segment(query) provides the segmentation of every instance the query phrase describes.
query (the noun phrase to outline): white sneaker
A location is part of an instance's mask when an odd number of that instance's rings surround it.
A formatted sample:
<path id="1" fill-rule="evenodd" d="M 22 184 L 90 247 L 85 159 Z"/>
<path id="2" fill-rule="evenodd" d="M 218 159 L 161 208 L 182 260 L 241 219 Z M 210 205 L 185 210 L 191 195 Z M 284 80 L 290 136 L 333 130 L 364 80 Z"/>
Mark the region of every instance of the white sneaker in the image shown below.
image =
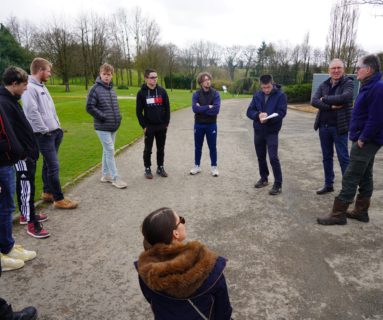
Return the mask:
<path id="1" fill-rule="evenodd" d="M 200 166 L 196 165 L 190 170 L 190 174 L 193 175 L 200 173 L 202 170 Z"/>
<path id="2" fill-rule="evenodd" d="M 19 269 L 23 267 L 24 265 L 24 261 L 19 259 L 15 259 L 8 256 L 9 255 L 1 254 L 0 252 L 0 257 L 1 261 L 2 271 L 10 271 Z"/>
<path id="3" fill-rule="evenodd" d="M 217 177 L 219 176 L 219 172 L 217 168 L 217 166 L 212 166 L 211 168 L 211 172 L 212 176 Z"/>
<path id="4" fill-rule="evenodd" d="M 28 261 L 33 259 L 36 258 L 37 254 L 35 251 L 30 251 L 25 249 L 20 245 L 14 245 L 14 246 L 11 251 L 7 254 L 7 256 L 13 259 L 25 261 Z"/>
<path id="5" fill-rule="evenodd" d="M 113 179 L 111 183 L 113 183 L 111 184 L 117 188 L 122 189 L 127 187 L 127 183 L 122 180 L 120 180 L 122 179 L 118 177 L 114 179 Z"/>
<path id="6" fill-rule="evenodd" d="M 113 180 L 111 176 L 107 175 L 105 176 L 103 175 L 100 180 L 100 181 L 104 183 L 107 182 L 111 183 Z"/>

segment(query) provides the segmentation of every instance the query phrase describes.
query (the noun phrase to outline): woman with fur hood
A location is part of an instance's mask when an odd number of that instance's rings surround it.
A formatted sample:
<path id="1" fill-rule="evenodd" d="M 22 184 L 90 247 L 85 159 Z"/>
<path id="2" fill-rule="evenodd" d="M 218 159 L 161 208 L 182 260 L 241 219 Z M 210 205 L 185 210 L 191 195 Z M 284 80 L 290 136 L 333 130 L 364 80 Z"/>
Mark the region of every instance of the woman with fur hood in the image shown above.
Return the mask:
<path id="1" fill-rule="evenodd" d="M 156 320 L 219 320 L 231 320 L 232 308 L 230 304 L 226 282 L 223 273 L 226 263 L 226 259 L 218 256 L 204 245 L 197 241 L 183 242 L 186 238 L 185 219 L 169 208 L 160 208 L 147 216 L 144 220 L 142 226 L 142 231 L 144 238 L 144 245 L 145 251 L 140 255 L 139 259 L 135 264 L 139 274 L 139 281 L 141 289 L 146 299 L 150 304 Z"/>

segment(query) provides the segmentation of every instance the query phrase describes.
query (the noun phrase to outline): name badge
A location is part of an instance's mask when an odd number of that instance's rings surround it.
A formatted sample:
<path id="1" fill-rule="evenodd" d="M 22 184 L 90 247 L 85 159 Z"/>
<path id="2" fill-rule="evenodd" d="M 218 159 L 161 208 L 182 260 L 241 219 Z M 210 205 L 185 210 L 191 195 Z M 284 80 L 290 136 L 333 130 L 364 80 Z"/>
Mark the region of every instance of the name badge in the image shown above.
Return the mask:
<path id="1" fill-rule="evenodd" d="M 147 104 L 154 104 L 155 102 L 155 98 L 147 98 L 146 101 Z"/>

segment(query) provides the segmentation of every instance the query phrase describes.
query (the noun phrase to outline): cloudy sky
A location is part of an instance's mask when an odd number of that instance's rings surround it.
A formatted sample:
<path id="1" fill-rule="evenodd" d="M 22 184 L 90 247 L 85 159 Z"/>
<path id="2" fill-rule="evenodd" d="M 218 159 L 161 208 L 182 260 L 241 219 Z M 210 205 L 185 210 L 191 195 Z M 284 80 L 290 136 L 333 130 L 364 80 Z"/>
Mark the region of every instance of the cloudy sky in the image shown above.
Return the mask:
<path id="1" fill-rule="evenodd" d="M 54 19 L 63 19 L 67 21 L 72 21 L 81 13 L 93 11 L 100 15 L 106 15 L 111 14 L 119 8 L 130 10 L 137 6 L 141 7 L 143 13 L 156 21 L 160 25 L 162 42 L 171 42 L 182 48 L 194 41 L 202 39 L 226 46 L 235 45 L 260 45 L 262 41 L 295 45 L 301 43 L 306 33 L 310 32 L 310 43 L 313 47 L 324 48 L 330 20 L 330 12 L 335 0 L 269 0 L 265 1 L 245 0 L 194 0 L 190 1 L 176 0 L 82 0 L 19 0 L 15 1 L 7 1 L 7 5 L 3 4 L 0 13 L 0 22 L 4 22 L 10 16 L 15 16 L 22 20 L 26 18 L 40 26 Z M 364 6 L 360 7 L 360 13 L 357 42 L 367 51 L 372 53 L 383 51 L 383 41 L 380 35 L 383 28 L 383 7 Z"/>

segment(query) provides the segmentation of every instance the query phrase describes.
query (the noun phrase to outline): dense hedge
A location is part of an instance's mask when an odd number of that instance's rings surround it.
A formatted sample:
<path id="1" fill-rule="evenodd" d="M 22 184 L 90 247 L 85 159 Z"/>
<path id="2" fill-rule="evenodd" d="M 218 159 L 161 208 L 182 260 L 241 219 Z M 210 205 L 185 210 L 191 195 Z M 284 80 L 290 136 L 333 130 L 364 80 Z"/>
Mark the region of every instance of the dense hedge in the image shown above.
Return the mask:
<path id="1" fill-rule="evenodd" d="M 165 85 L 166 88 L 181 89 L 190 89 L 191 81 L 192 80 L 190 77 L 183 75 L 178 74 L 174 74 L 173 76 L 172 74 L 172 81 L 170 81 L 170 76 L 166 76 L 164 77 Z M 195 89 L 195 82 L 196 82 L 193 78 L 193 89 Z"/>
<path id="2" fill-rule="evenodd" d="M 301 103 L 310 102 L 312 85 L 311 83 L 307 83 L 303 84 L 300 84 L 284 86 L 282 88 L 286 95 L 287 95 L 288 101 L 290 104 L 292 102 L 297 103 Z"/>

